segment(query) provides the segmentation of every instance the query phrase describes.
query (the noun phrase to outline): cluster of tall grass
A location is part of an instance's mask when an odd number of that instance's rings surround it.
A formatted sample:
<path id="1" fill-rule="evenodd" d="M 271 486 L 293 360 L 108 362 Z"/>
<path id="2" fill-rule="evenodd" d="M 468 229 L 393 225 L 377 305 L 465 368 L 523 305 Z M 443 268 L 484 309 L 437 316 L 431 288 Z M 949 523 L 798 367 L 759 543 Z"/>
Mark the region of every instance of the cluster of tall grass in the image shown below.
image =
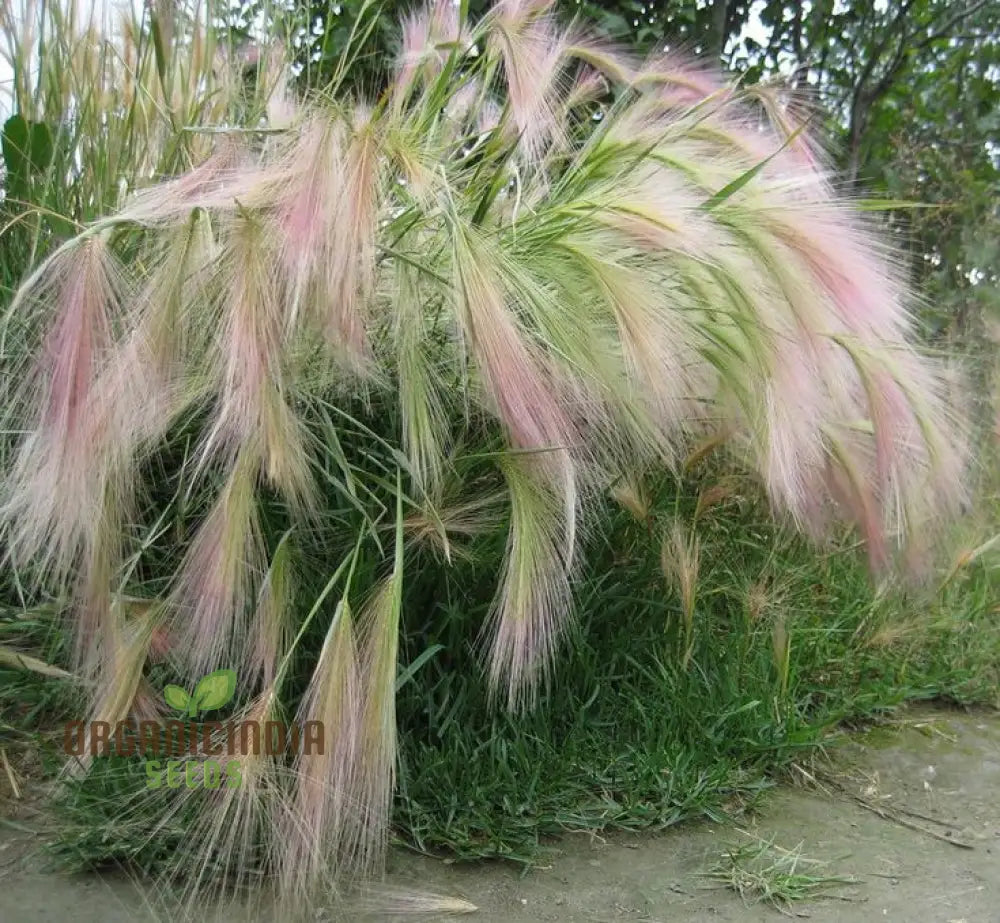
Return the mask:
<path id="1" fill-rule="evenodd" d="M 364 18 L 329 86 L 294 99 L 278 52 L 237 50 L 218 38 L 207 6 L 190 16 L 155 6 L 103 36 L 45 4 L 40 37 L 12 32 L 17 112 L 53 135 L 44 170 L 28 164 L 27 204 L 9 199 L 5 238 L 23 248 L 4 262 L 13 293 L 3 321 L 4 422 L 3 536 L 10 602 L 29 613 L 58 609 L 92 722 L 164 717 L 160 688 L 224 667 L 238 670 L 237 718 L 322 720 L 329 748 L 321 755 L 242 754 L 240 788 L 141 795 L 142 765 L 110 755 L 75 767 L 75 792 L 114 776 L 110 803 L 125 859 L 171 852 L 169 867 L 196 906 L 206 890 L 274 879 L 287 901 L 304 899 L 382 866 L 398 774 L 397 814 L 419 843 L 457 845 L 433 817 L 461 817 L 483 787 L 470 741 L 531 726 L 537 742 L 559 736 L 622 765 L 565 787 L 643 796 L 652 823 L 694 814 L 704 789 L 735 790 L 749 748 L 734 747 L 729 732 L 760 708 L 758 767 L 786 758 L 812 707 L 828 722 L 852 709 L 801 704 L 799 666 L 816 683 L 832 648 L 797 644 L 780 587 L 789 580 L 804 611 L 813 582 L 850 574 L 857 604 L 830 586 L 814 591 L 817 612 L 866 638 L 878 605 L 852 562 L 822 578 L 825 557 L 793 539 L 794 553 L 762 556 L 774 521 L 819 545 L 855 526 L 875 572 L 928 571 L 942 527 L 966 499 L 966 437 L 948 364 L 919 348 L 905 276 L 876 230 L 835 193 L 827 165 L 797 111 L 770 90 L 734 86 L 679 57 L 639 60 L 554 17 L 548 3 L 505 0 L 475 23 L 461 6 L 440 0 L 404 19 L 393 78 L 375 99 L 346 92 L 347 76 L 373 20 Z M 532 765 L 522 737 L 484 761 L 518 776 Z M 594 726 L 628 728 L 627 751 L 617 757 L 594 738 Z M 726 702 L 710 748 L 694 732 L 717 701 Z M 732 656 L 761 696 L 738 706 Z M 692 490 L 688 473 L 708 461 L 722 474 Z M 955 689 L 931 667 L 918 691 Z M 437 747 L 452 795 L 430 780 Z M 657 737 L 663 744 L 651 772 L 640 752 Z M 561 780 L 553 747 L 535 758 Z M 143 805 L 134 831 L 120 805 Z M 888 697 L 914 691 L 898 677 Z M 701 774 L 709 752 L 719 772 Z M 407 733 L 401 763 L 396 725 Z"/>
<path id="2" fill-rule="evenodd" d="M 118 207 L 131 191 L 160 177 L 181 172 L 203 161 L 216 144 L 211 129 L 254 124 L 262 117 L 279 118 L 287 77 L 281 42 L 250 46 L 215 28 L 215 3 L 93 4 L 71 0 L 55 3 L 21 0 L 5 4 L 0 14 L 1 55 L 6 81 L 0 93 L 0 111 L 7 122 L 4 133 L 4 255 L 2 284 L 9 289 L 57 241 L 71 235 L 87 223 Z"/>

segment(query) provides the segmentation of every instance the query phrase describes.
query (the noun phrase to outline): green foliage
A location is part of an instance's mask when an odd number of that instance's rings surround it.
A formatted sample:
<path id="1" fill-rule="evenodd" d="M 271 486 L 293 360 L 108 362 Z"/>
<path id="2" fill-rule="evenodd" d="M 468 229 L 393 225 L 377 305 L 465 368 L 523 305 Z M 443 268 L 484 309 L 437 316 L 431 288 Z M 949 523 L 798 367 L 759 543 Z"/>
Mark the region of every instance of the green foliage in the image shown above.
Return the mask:
<path id="1" fill-rule="evenodd" d="M 769 523 L 766 508 L 746 483 L 700 518 L 704 549 L 692 655 L 686 667 L 681 595 L 667 586 L 646 524 L 611 509 L 603 532 L 592 540 L 591 563 L 579 584 L 580 621 L 537 710 L 516 716 L 489 707 L 489 692 L 468 633 L 489 606 L 493 576 L 486 556 L 501 536 L 483 536 L 463 568 L 431 574 L 407 588 L 403 609 L 414 616 L 404 625 L 399 672 L 400 775 L 392 822 L 400 843 L 418 850 L 468 859 L 499 858 L 526 864 L 544 861 L 546 840 L 562 833 L 658 829 L 701 817 L 722 820 L 751 806 L 782 777 L 783 767 L 837 738 L 840 726 L 878 719 L 908 700 L 934 699 L 966 704 L 998 705 L 1000 643 L 996 607 L 999 587 L 995 559 L 985 558 L 966 568 L 940 593 L 877 592 L 848 540 L 819 555 L 798 538 Z M 136 760 L 98 760 L 98 772 L 73 785 L 58 807 L 61 829 L 52 849 L 71 869 L 124 860 L 154 874 L 177 865 L 171 843 L 181 843 L 187 818 L 173 813 L 155 839 L 147 833 L 163 816 L 165 791 L 149 792 Z M 715 476 L 663 484 L 653 510 L 654 522 L 692 516 Z M 788 684 L 783 687 L 772 647 L 772 628 L 781 619 L 789 634 Z"/>
<path id="2" fill-rule="evenodd" d="M 53 161 L 53 137 L 49 126 L 43 122 L 28 122 L 22 115 L 13 115 L 5 122 L 2 131 L 2 150 L 5 169 L 5 191 L 9 197 L 24 199 L 29 193 L 29 187 L 32 179 L 45 172 Z"/>
<path id="3" fill-rule="evenodd" d="M 395 821 L 405 843 L 468 858 L 500 857 L 529 863 L 544 854 L 545 839 L 563 832 L 656 829 L 701 816 L 717 819 L 749 802 L 780 779 L 783 767 L 836 736 L 840 724 L 876 718 L 907 700 L 943 699 L 961 703 L 1000 703 L 1000 637 L 995 614 L 996 569 L 981 561 L 943 594 L 878 592 L 847 541 L 819 556 L 800 540 L 767 523 L 765 506 L 740 489 L 700 519 L 701 562 L 692 654 L 687 665 L 682 593 L 666 588 L 657 550 L 648 543 L 649 526 L 622 513 L 610 516 L 579 589 L 581 624 L 558 662 L 552 683 L 535 712 L 516 716 L 497 714 L 487 707 L 488 696 L 472 651 L 463 640 L 466 619 L 476 619 L 475 568 L 426 598 L 425 631 L 408 630 L 404 648 L 411 657 L 431 639 L 444 648 L 400 694 L 402 757 Z M 664 483 L 653 521 L 692 515 L 711 480 L 688 482 L 677 495 Z M 779 621 L 788 633 L 787 685 L 771 639 Z"/>

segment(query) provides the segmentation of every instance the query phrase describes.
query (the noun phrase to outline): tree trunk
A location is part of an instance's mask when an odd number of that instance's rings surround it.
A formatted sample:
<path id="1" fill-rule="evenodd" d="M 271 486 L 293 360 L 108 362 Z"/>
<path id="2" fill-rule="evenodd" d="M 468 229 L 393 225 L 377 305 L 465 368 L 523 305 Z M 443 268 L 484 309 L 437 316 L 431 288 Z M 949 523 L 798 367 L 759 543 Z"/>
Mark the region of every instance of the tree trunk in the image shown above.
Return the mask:
<path id="1" fill-rule="evenodd" d="M 727 26 L 730 0 L 714 0 L 712 11 L 712 31 L 709 49 L 709 53 L 714 57 L 716 64 L 721 59 L 724 51 L 727 35 Z"/>

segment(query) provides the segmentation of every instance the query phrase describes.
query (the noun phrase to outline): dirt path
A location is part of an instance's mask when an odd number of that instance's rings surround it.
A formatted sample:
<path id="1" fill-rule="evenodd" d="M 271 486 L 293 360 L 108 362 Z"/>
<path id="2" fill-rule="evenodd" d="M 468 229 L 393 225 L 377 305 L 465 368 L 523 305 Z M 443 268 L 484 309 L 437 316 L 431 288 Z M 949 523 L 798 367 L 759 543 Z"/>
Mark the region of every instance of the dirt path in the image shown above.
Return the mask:
<path id="1" fill-rule="evenodd" d="M 788 912 L 815 921 L 902 921 L 915 923 L 1000 923 L 1000 717 L 911 711 L 900 729 L 875 731 L 837 749 L 830 762 L 808 767 L 823 787 L 784 787 L 768 798 L 761 815 L 737 830 L 712 824 L 692 825 L 657 836 L 597 838 L 569 837 L 554 846 L 547 865 L 522 876 L 517 868 L 494 864 L 461 867 L 402 853 L 393 855 L 389 880 L 393 886 L 462 897 L 480 907 L 475 919 L 509 923 L 614 923 L 679 921 L 773 921 L 782 917 L 767 903 L 750 903 L 706 874 L 730 847 L 770 842 L 823 865 L 801 862 L 795 871 L 818 877 L 846 877 L 854 880 L 831 890 L 832 896 L 792 905 Z M 0 920 L 96 923 L 154 919 L 131 883 L 116 878 L 66 877 L 41 873 L 26 851 L 25 835 L 0 825 Z M 758 866 L 743 857 L 734 874 L 747 885 Z M 773 874 L 760 880 L 780 886 Z"/>

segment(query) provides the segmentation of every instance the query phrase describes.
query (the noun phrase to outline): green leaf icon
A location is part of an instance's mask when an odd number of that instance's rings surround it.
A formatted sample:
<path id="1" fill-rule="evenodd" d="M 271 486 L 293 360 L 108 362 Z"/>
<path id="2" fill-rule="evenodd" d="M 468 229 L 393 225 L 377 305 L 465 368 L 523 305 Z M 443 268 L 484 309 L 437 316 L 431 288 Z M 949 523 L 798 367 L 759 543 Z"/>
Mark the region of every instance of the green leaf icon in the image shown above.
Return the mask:
<path id="1" fill-rule="evenodd" d="M 200 680 L 190 701 L 189 708 L 189 713 L 194 714 L 222 707 L 228 703 L 234 696 L 237 678 L 234 670 L 228 669 L 221 669 L 208 674 Z"/>
<path id="2" fill-rule="evenodd" d="M 187 711 L 190 700 L 188 693 L 181 687 L 169 683 L 164 689 L 164 698 L 168 705 L 179 711 Z"/>

